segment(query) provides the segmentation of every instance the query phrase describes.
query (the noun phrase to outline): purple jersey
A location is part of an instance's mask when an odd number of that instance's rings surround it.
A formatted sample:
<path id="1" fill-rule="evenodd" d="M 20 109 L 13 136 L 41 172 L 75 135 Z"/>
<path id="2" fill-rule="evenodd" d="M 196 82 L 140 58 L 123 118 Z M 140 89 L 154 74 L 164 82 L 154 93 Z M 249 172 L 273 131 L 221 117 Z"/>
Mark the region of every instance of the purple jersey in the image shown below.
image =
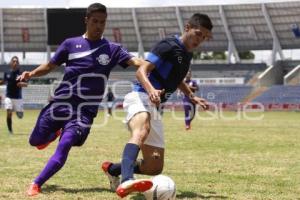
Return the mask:
<path id="1" fill-rule="evenodd" d="M 91 102 L 95 105 L 102 100 L 106 85 L 106 82 L 112 69 L 118 64 L 125 68 L 129 65 L 125 63 L 133 56 L 124 49 L 118 44 L 110 42 L 104 38 L 96 41 L 91 41 L 81 36 L 67 39 L 60 45 L 50 62 L 57 65 L 66 64 L 64 76 L 62 82 L 55 91 L 53 100 L 56 102 L 68 102 L 75 105 L 85 102 Z"/>
<path id="2" fill-rule="evenodd" d="M 186 80 L 185 82 L 188 86 L 193 87 L 197 87 L 198 86 L 196 81 L 194 80 Z M 185 95 L 184 96 L 183 100 L 184 98 L 184 100 L 189 101 L 189 97 Z M 193 89 L 190 90 L 194 93 L 196 91 Z"/>

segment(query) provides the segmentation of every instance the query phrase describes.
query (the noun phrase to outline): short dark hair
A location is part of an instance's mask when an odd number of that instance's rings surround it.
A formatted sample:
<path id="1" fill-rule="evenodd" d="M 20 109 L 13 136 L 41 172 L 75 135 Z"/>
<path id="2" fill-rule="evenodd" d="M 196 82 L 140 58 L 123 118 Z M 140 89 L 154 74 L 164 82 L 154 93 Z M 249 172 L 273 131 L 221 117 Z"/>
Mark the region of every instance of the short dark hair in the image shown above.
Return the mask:
<path id="1" fill-rule="evenodd" d="M 17 60 L 17 64 L 19 64 L 19 58 L 16 56 L 14 56 L 12 57 L 10 62 L 12 62 L 15 58 Z"/>
<path id="2" fill-rule="evenodd" d="M 208 15 L 199 13 L 196 13 L 189 19 L 188 24 L 192 25 L 190 26 L 193 27 L 197 27 L 201 26 L 211 31 L 213 27 L 211 20 Z"/>
<path id="3" fill-rule="evenodd" d="M 90 5 L 89 5 L 86 11 L 86 17 L 90 18 L 88 17 L 90 17 L 92 13 L 96 12 L 100 12 L 106 14 L 107 14 L 106 8 L 107 7 L 100 3 L 94 3 Z"/>

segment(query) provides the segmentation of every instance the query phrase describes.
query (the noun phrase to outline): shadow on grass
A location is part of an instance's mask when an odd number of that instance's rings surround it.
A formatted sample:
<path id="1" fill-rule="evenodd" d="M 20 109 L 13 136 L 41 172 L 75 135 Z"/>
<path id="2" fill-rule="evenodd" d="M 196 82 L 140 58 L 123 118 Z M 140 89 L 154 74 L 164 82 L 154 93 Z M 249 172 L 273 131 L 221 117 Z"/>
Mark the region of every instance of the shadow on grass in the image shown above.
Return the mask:
<path id="1" fill-rule="evenodd" d="M 133 195 L 135 196 L 130 197 L 130 200 L 145 200 L 145 197 L 140 193 L 136 194 Z"/>
<path id="2" fill-rule="evenodd" d="M 228 199 L 228 197 L 220 195 L 215 194 L 215 192 L 211 192 L 211 194 L 207 195 L 198 194 L 193 192 L 185 191 L 178 191 L 176 197 L 176 199 L 188 199 L 192 198 L 199 199 L 218 199 L 216 200 L 224 199 Z M 145 200 L 145 197 L 141 194 L 136 194 L 129 199 L 131 200 Z"/>
<path id="3" fill-rule="evenodd" d="M 215 192 L 211 192 L 211 194 L 206 195 L 198 194 L 194 192 L 186 191 L 178 191 L 176 197 L 176 199 L 187 199 L 191 198 L 204 199 L 228 199 L 228 197 L 220 195 L 215 194 Z"/>
<path id="4" fill-rule="evenodd" d="M 54 185 L 45 185 L 43 188 L 43 193 L 50 193 L 54 191 L 62 191 L 66 193 L 83 193 L 100 192 L 110 192 L 112 191 L 106 188 L 95 187 L 93 188 L 65 188 L 60 186 Z"/>

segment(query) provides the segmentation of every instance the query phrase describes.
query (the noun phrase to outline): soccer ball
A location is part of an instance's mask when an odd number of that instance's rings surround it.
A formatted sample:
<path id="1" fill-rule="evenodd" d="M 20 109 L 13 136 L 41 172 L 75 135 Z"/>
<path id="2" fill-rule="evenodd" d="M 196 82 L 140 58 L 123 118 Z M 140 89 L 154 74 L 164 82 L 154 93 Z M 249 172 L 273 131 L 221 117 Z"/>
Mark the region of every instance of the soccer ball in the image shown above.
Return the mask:
<path id="1" fill-rule="evenodd" d="M 176 189 L 174 181 L 169 177 L 164 175 L 158 175 L 152 178 L 153 185 L 151 189 L 143 193 L 146 199 L 147 200 L 175 200 L 176 198 Z"/>

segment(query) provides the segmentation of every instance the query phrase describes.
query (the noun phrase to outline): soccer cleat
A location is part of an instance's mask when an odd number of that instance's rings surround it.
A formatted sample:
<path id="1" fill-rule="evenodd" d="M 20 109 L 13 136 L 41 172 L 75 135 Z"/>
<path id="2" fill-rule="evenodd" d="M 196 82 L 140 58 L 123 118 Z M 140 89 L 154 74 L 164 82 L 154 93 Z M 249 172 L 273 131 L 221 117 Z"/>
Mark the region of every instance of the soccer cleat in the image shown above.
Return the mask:
<path id="1" fill-rule="evenodd" d="M 148 179 L 139 179 L 135 180 L 128 180 L 124 182 L 119 185 L 116 191 L 117 195 L 121 197 L 121 198 L 125 197 L 129 194 L 133 192 L 144 192 L 150 189 L 153 185 L 152 181 Z"/>
<path id="2" fill-rule="evenodd" d="M 186 125 L 185 128 L 186 130 L 190 130 L 191 128 L 191 126 L 190 125 Z"/>
<path id="3" fill-rule="evenodd" d="M 32 183 L 27 191 L 27 195 L 30 196 L 34 196 L 40 193 L 41 192 L 41 188 L 35 183 Z"/>
<path id="4" fill-rule="evenodd" d="M 50 141 L 45 144 L 39 145 L 35 147 L 39 150 L 45 149 L 50 143 L 51 143 L 57 139 L 57 137 L 59 137 L 61 135 L 62 131 L 62 129 L 59 129 L 57 132 L 56 130 L 55 137 L 54 139 Z"/>
<path id="5" fill-rule="evenodd" d="M 102 169 L 107 176 L 109 180 L 110 184 L 110 187 L 112 191 L 116 191 L 117 188 L 120 184 L 120 178 L 116 176 L 112 176 L 111 173 L 110 175 L 108 171 L 109 167 L 114 163 L 112 163 L 108 161 L 104 162 L 102 164 Z"/>

